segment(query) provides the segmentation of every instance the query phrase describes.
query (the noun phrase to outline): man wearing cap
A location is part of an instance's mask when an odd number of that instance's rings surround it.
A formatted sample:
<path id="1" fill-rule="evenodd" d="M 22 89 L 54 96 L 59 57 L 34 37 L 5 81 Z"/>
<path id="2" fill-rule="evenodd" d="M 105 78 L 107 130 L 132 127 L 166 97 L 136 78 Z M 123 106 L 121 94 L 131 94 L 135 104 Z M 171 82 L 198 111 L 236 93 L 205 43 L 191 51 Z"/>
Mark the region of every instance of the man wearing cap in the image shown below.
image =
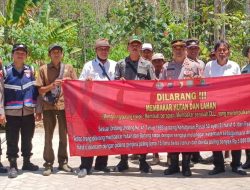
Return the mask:
<path id="1" fill-rule="evenodd" d="M 181 40 L 176 40 L 171 43 L 173 56 L 172 61 L 168 62 L 163 65 L 163 70 L 160 79 L 165 80 L 187 79 L 195 78 L 196 77 L 200 77 L 199 68 L 200 68 L 198 64 L 194 61 L 190 61 L 186 56 L 187 54 L 186 45 L 185 41 Z M 180 172 L 179 163 L 179 152 L 175 152 L 177 153 L 169 153 L 170 159 L 171 159 L 171 163 L 168 168 L 164 172 L 165 175 L 171 175 Z M 183 152 L 182 155 L 182 172 L 183 176 L 191 176 L 192 174 L 190 168 L 190 157 L 191 153 L 189 152 Z"/>
<path id="2" fill-rule="evenodd" d="M 34 109 L 37 105 L 38 90 L 35 85 L 34 71 L 31 66 L 26 65 L 25 63 L 28 53 L 27 47 L 23 44 L 14 44 L 12 51 L 13 63 L 3 68 L 4 84 L 4 104 L 0 106 L 1 119 L 1 123 L 5 122 L 5 117 L 7 122 L 6 125 L 7 154 L 8 159 L 10 163 L 9 178 L 13 178 L 17 177 L 18 173 L 17 161 L 19 148 L 18 149 L 19 133 L 21 134 L 21 148 L 23 159 L 23 163 L 22 170 L 36 171 L 40 168 L 30 162 L 30 158 L 32 155 L 32 139 L 34 134 L 35 126 L 35 119 L 40 120 L 41 118 L 41 109 L 40 111 L 37 109 L 36 117 L 34 117 Z"/>
<path id="3" fill-rule="evenodd" d="M 195 39 L 189 39 L 186 41 L 187 51 L 187 57 L 192 61 L 197 62 L 200 67 L 200 73 L 202 76 L 202 72 L 203 74 L 205 68 L 205 64 L 202 60 L 198 59 L 200 51 L 199 42 L 199 40 Z M 201 162 L 202 163 L 204 162 L 205 164 L 205 160 L 201 157 L 200 152 L 193 152 L 191 156 L 191 158 L 192 162 L 197 163 Z"/>
<path id="4" fill-rule="evenodd" d="M 57 44 L 54 44 L 49 47 L 48 55 L 52 61 L 48 64 L 41 66 L 39 70 L 39 75 L 37 79 L 37 84 L 39 91 L 43 98 L 43 119 L 45 134 L 45 143 L 44 148 L 43 157 L 45 161 L 44 166 L 45 168 L 43 172 L 43 176 L 49 176 L 53 170 L 53 166 L 55 158 L 52 143 L 53 135 L 55 128 L 57 119 L 58 123 L 59 137 L 58 160 L 59 165 L 58 169 L 67 172 L 73 172 L 72 168 L 68 166 L 67 140 L 67 132 L 65 112 L 64 103 L 63 92 L 61 87 L 63 80 L 70 79 L 77 79 L 77 76 L 72 66 L 72 65 L 62 63 L 63 55 L 63 47 Z"/>
<path id="5" fill-rule="evenodd" d="M 3 67 L 2 63 L 2 59 L 0 57 L 0 84 L 1 82 L 0 89 L 0 106 L 1 104 L 0 113 L 0 125 L 4 125 L 6 121 L 5 120 L 4 112 L 2 106 L 4 103 L 3 99 L 4 101 L 3 95 L 4 97 L 3 86 L 3 71 L 2 67 Z M 1 146 L 1 137 L 0 139 L 0 173 L 6 173 L 8 172 L 7 168 L 5 168 L 1 162 L 2 149 Z"/>
<path id="6" fill-rule="evenodd" d="M 155 76 L 153 67 L 151 63 L 140 56 L 141 49 L 142 47 L 142 43 L 138 36 L 132 36 L 129 41 L 128 46 L 128 48 L 129 56 L 122 60 L 117 63 L 115 70 L 115 79 L 118 80 L 151 80 L 155 79 Z M 151 167 L 149 165 L 146 161 L 146 154 L 141 154 L 139 159 L 140 163 L 139 168 L 141 172 L 148 173 L 152 171 Z M 128 163 L 128 155 L 121 155 L 121 160 L 115 168 L 115 171 L 117 171 L 121 172 L 128 169 L 129 168 Z"/>
<path id="7" fill-rule="evenodd" d="M 141 54 L 142 58 L 151 62 L 153 54 L 153 49 L 152 44 L 148 43 L 143 43 L 142 46 Z M 140 157 L 139 156 L 138 154 L 132 154 L 130 158 L 132 159 L 130 160 L 136 160 Z M 155 155 L 153 156 L 154 158 L 152 159 L 155 159 Z"/>
<path id="8" fill-rule="evenodd" d="M 155 74 L 158 79 L 161 77 L 162 69 L 165 62 L 165 58 L 163 54 L 161 53 L 155 53 L 152 57 L 152 63 L 154 67 L 155 71 Z"/>
<path id="9" fill-rule="evenodd" d="M 186 41 L 187 51 L 187 57 L 191 60 L 196 62 L 199 63 L 200 67 L 200 73 L 202 73 L 203 72 L 205 68 L 205 63 L 201 60 L 197 58 L 199 58 L 200 50 L 199 44 L 199 40 L 193 39 L 189 39 Z"/>
<path id="10" fill-rule="evenodd" d="M 115 70 L 116 62 L 112 60 L 108 59 L 108 57 L 110 50 L 110 45 L 107 39 L 100 39 L 96 40 L 95 45 L 96 58 L 84 64 L 84 66 L 80 76 L 79 80 L 89 81 L 87 80 L 103 81 L 107 81 L 114 80 L 115 74 Z M 79 171 L 78 176 L 79 177 L 83 177 L 91 173 L 92 166 L 94 157 L 81 157 L 80 173 Z M 97 156 L 94 169 L 100 171 L 106 172 L 110 172 L 110 168 L 107 168 L 108 156 Z M 91 130 L 91 126 L 89 126 L 89 130 Z"/>
<path id="11" fill-rule="evenodd" d="M 243 54 L 246 58 L 247 57 L 248 60 L 245 66 L 242 68 L 241 73 L 244 74 L 250 74 L 250 46 L 249 46 L 245 48 L 243 52 Z M 246 161 L 242 166 L 243 169 L 249 169 L 250 167 L 250 149 L 247 149 L 245 150 L 246 154 Z"/>
<path id="12" fill-rule="evenodd" d="M 141 56 L 145 59 L 149 61 L 153 60 L 152 59 L 153 53 L 153 49 L 152 44 L 148 43 L 144 43 L 142 46 L 142 49 Z"/>
<path id="13" fill-rule="evenodd" d="M 161 75 L 163 66 L 165 62 L 165 58 L 163 54 L 161 53 L 156 53 L 152 56 L 152 60 L 151 60 L 154 67 L 155 75 L 157 79 L 159 79 Z M 158 153 L 154 153 L 153 155 L 153 159 L 151 163 L 149 164 L 153 165 L 156 165 L 160 163 L 160 158 Z"/>

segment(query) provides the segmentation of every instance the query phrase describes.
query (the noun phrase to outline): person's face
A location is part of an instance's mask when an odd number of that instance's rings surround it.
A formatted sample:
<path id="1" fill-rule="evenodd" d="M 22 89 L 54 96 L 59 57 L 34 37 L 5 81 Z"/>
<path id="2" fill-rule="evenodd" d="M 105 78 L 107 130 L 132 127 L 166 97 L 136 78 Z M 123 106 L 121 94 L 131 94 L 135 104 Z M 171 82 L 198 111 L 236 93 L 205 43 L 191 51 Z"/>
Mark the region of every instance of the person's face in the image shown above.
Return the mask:
<path id="1" fill-rule="evenodd" d="M 187 53 L 186 51 L 186 47 L 184 46 L 173 46 L 172 48 L 173 56 L 174 60 L 176 58 L 185 58 Z"/>
<path id="2" fill-rule="evenodd" d="M 142 57 L 147 60 L 151 61 L 152 60 L 153 52 L 153 51 L 146 49 L 147 50 L 142 50 Z"/>
<path id="3" fill-rule="evenodd" d="M 130 55 L 134 55 L 139 56 L 140 54 L 141 49 L 142 45 L 140 42 L 135 41 L 133 42 L 128 44 L 128 50 L 130 54 Z"/>
<path id="4" fill-rule="evenodd" d="M 164 64 L 164 60 L 160 59 L 154 59 L 156 60 L 152 60 L 152 63 L 154 67 L 156 72 L 160 72 L 161 71 Z"/>
<path id="5" fill-rule="evenodd" d="M 215 57 L 216 55 L 217 60 L 222 61 L 228 59 L 230 52 L 230 51 L 225 45 L 221 44 L 215 52 Z"/>
<path id="6" fill-rule="evenodd" d="M 63 57 L 63 52 L 59 49 L 52 49 L 49 54 L 50 57 L 52 62 L 54 63 L 58 63 L 61 62 L 61 61 Z"/>
<path id="7" fill-rule="evenodd" d="M 14 51 L 12 57 L 13 55 L 13 61 L 17 63 L 24 63 L 26 61 L 27 55 L 27 54 L 24 50 L 20 49 L 21 50 L 17 49 L 19 50 Z"/>
<path id="8" fill-rule="evenodd" d="M 97 56 L 98 57 L 103 60 L 106 60 L 108 57 L 110 48 L 108 47 L 107 47 L 103 46 L 105 47 L 100 47 L 96 48 L 96 52 Z"/>
<path id="9" fill-rule="evenodd" d="M 216 57 L 214 52 L 212 53 L 210 53 L 209 58 L 210 56 L 210 60 L 216 60 Z"/>
<path id="10" fill-rule="evenodd" d="M 197 59 L 197 57 L 198 57 L 200 52 L 200 48 L 197 46 L 190 46 L 192 47 L 188 47 L 187 50 L 187 56 L 192 59 Z"/>

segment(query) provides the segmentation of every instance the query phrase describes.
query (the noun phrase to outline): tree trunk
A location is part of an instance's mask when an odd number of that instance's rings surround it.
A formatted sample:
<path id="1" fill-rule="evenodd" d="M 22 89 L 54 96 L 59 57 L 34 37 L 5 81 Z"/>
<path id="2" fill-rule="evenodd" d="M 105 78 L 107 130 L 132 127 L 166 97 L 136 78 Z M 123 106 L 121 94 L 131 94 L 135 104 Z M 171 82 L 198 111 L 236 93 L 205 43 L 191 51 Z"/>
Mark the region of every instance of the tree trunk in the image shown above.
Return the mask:
<path id="1" fill-rule="evenodd" d="M 221 28 L 221 32 L 220 39 L 225 40 L 225 22 L 223 21 Z M 225 14 L 225 12 L 226 6 L 224 0 L 221 0 L 221 13 L 224 14 Z"/>
<path id="2" fill-rule="evenodd" d="M 246 0 L 246 31 L 248 36 L 250 35 L 250 0 Z M 248 38 L 247 40 L 248 46 L 250 43 L 250 39 Z"/>
<path id="3" fill-rule="evenodd" d="M 221 12 L 220 11 L 221 0 L 214 0 L 214 42 L 217 42 L 219 40 L 220 34 L 220 27 L 218 22 L 219 16 L 217 15 Z"/>

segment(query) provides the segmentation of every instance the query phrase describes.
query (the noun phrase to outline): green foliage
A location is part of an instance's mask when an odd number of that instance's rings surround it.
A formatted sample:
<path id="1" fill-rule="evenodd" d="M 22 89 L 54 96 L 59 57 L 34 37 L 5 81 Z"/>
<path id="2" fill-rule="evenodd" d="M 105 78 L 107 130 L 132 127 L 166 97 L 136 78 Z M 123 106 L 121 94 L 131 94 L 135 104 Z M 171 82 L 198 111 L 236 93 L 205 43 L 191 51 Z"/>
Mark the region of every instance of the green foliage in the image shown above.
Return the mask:
<path id="1" fill-rule="evenodd" d="M 1 47 L 0 52 L 5 62 L 11 62 L 11 55 L 12 43 L 22 43 L 26 44 L 29 48 L 29 57 L 27 63 L 33 64 L 38 67 L 39 65 L 49 61 L 48 54 L 48 49 L 49 45 L 53 43 L 57 43 L 61 44 L 64 48 L 64 55 L 65 53 L 64 61 L 69 63 L 73 65 L 77 65 L 76 61 L 72 55 L 76 54 L 80 49 L 74 45 L 77 44 L 77 36 L 78 32 L 77 27 L 78 23 L 74 21 L 70 20 L 66 22 L 61 22 L 57 19 L 53 19 L 49 18 L 49 11 L 50 9 L 49 0 L 45 0 L 43 5 L 41 0 L 34 1 L 21 1 L 18 0 L 14 1 L 9 1 L 7 8 L 9 17 L 9 20 L 12 20 L 11 16 L 13 12 L 14 21 L 8 22 L 9 25 L 6 24 L 0 28 L 0 39 L 2 39 Z M 36 9 L 35 5 L 39 5 L 41 11 L 36 14 L 27 14 L 24 12 L 30 11 L 32 6 Z M 22 25 L 18 24 L 21 22 L 20 19 L 24 14 L 27 16 L 28 22 L 22 22 Z"/>
<path id="2" fill-rule="evenodd" d="M 159 7 L 155 7 L 151 4 L 146 1 L 142 0 L 130 0 L 128 1 L 119 1 L 116 7 L 110 10 L 108 17 L 109 22 L 104 25 L 104 29 L 102 29 L 102 36 L 109 38 L 112 44 L 122 44 L 122 46 L 126 46 L 128 38 L 133 34 L 136 34 L 141 36 L 144 42 L 149 42 L 153 44 L 155 51 L 163 53 L 170 58 L 171 54 L 170 44 L 172 40 L 186 38 L 188 35 L 187 31 L 187 27 L 183 24 L 178 22 L 170 11 L 168 6 L 164 0 L 161 0 Z M 118 47 L 118 55 L 125 55 L 121 51 L 120 47 Z M 116 46 L 113 48 L 116 49 Z"/>
<path id="3" fill-rule="evenodd" d="M 49 21 L 49 16 L 51 8 L 50 6 L 50 2 L 49 0 L 45 0 L 45 1 L 41 7 L 38 17 L 38 21 L 44 24 L 45 25 L 47 25 Z"/>
<path id="4" fill-rule="evenodd" d="M 245 45 L 250 43 L 249 28 L 249 22 L 245 14 L 245 9 L 243 1 L 231 0 L 226 0 L 226 13 L 214 15 L 214 1 L 210 0 L 189 0 L 189 16 L 178 13 L 170 7 L 171 1 L 162 0 L 152 1 L 139 0 L 113 1 L 107 12 L 100 16 L 98 12 L 90 1 L 86 0 L 73 0 L 69 1 L 61 0 L 7 0 L 5 15 L 0 12 L 0 53 L 6 62 L 11 60 L 11 48 L 13 43 L 20 42 L 26 43 L 29 47 L 30 51 L 29 63 L 34 63 L 38 65 L 42 62 L 48 62 L 47 49 L 51 43 L 59 43 L 63 45 L 65 50 L 65 57 L 64 61 L 74 65 L 79 72 L 82 69 L 83 63 L 95 57 L 94 43 L 97 38 L 108 38 L 113 46 L 110 54 L 110 58 L 117 61 L 128 55 L 127 48 L 128 37 L 133 34 L 137 34 L 146 42 L 152 43 L 155 51 L 163 53 L 167 59 L 171 59 L 171 41 L 178 39 L 196 38 L 200 40 L 201 44 L 201 58 L 206 61 L 210 52 L 213 48 L 214 44 L 214 30 L 218 28 L 220 31 L 225 23 L 225 36 L 231 45 L 232 49 L 231 58 L 237 62 L 242 66 L 245 61 L 241 54 L 242 49 Z"/>
<path id="5" fill-rule="evenodd" d="M 11 32 L 11 36 L 15 42 L 20 43 L 24 43 L 28 45 L 29 49 L 29 58 L 28 63 L 34 63 L 47 62 L 49 61 L 48 54 L 48 48 L 51 44 L 56 42 L 63 46 L 64 47 L 65 57 L 65 61 L 66 61 L 73 65 L 76 65 L 76 61 L 70 58 L 70 55 L 72 48 L 68 45 L 76 43 L 77 30 L 73 30 L 75 29 L 64 31 L 64 36 L 57 35 L 52 40 L 48 34 L 50 34 L 50 30 L 47 26 L 42 23 L 37 22 L 33 22 L 28 25 L 21 29 L 22 28 L 13 29 Z M 54 19 L 50 21 L 50 24 L 56 26 L 61 26 L 61 23 L 57 20 Z"/>
<path id="6" fill-rule="evenodd" d="M 25 8 L 26 7 L 28 2 L 30 1 L 28 0 L 16 0 L 14 5 L 13 14 L 13 22 L 16 23 L 18 22 L 20 17 L 21 17 L 24 12 Z"/>

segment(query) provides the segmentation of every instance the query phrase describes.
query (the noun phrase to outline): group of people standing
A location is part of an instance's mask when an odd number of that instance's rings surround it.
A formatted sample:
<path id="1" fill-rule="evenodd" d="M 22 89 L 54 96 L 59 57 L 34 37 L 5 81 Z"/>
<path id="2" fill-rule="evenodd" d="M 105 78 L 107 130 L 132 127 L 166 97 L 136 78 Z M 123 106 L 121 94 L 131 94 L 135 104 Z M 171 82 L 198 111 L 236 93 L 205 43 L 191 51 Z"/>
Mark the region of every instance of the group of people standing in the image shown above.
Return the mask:
<path id="1" fill-rule="evenodd" d="M 48 176 L 53 173 L 53 166 L 55 159 L 52 143 L 53 135 L 57 120 L 59 130 L 58 169 L 67 172 L 73 172 L 72 168 L 68 164 L 67 141 L 67 131 L 64 105 L 63 92 L 61 86 L 64 80 L 73 79 L 77 79 L 77 75 L 71 65 L 63 63 L 63 47 L 57 44 L 50 46 L 48 52 L 51 62 L 40 67 L 37 77 L 33 68 L 25 64 L 28 54 L 28 48 L 23 44 L 14 44 L 12 52 L 13 62 L 7 66 L 1 66 L 0 109 L 0 124 L 6 124 L 7 156 L 10 164 L 8 177 L 13 178 L 18 177 L 18 167 L 17 167 L 19 132 L 21 132 L 21 150 L 23 158 L 23 163 L 22 170 L 36 171 L 40 168 L 32 163 L 30 159 L 32 155 L 32 140 L 35 128 L 35 120 L 39 120 L 43 119 L 45 134 L 45 139 L 43 157 L 45 161 L 44 166 L 43 175 Z M 100 39 L 96 40 L 94 48 L 97 56 L 92 60 L 84 64 L 79 80 L 89 81 L 90 80 L 102 81 L 115 80 L 160 80 L 187 79 L 201 77 L 212 77 L 238 75 L 242 74 L 239 65 L 229 59 L 230 53 L 230 45 L 225 41 L 220 41 L 215 44 L 214 49 L 214 58 L 206 64 L 198 58 L 200 50 L 199 41 L 195 39 L 183 40 L 176 40 L 171 43 L 172 51 L 172 60 L 167 63 L 162 53 L 154 53 L 151 43 L 142 43 L 141 39 L 137 36 L 131 36 L 128 42 L 127 48 L 129 55 L 120 61 L 116 62 L 108 58 L 111 47 L 107 39 Z M 198 152 L 182 152 L 182 172 L 183 176 L 191 176 L 190 163 L 191 158 L 198 162 L 201 157 Z M 169 166 L 164 172 L 165 175 L 171 175 L 180 172 L 179 161 L 179 153 L 168 153 Z M 213 152 L 213 159 L 214 169 L 209 172 L 211 176 L 225 171 L 224 163 L 224 159 L 221 151 Z M 79 169 L 78 177 L 83 177 L 91 173 L 94 157 L 81 157 L 81 163 Z M 233 172 L 242 175 L 248 174 L 241 168 L 241 150 L 233 150 L 231 167 Z M 110 172 L 110 168 L 107 167 L 108 161 L 108 156 L 104 155 L 96 158 L 94 169 L 99 171 Z M 148 173 L 152 172 L 152 168 L 146 160 L 146 153 L 139 155 L 139 170 L 144 173 Z M 128 155 L 123 154 L 119 163 L 114 167 L 114 171 L 118 172 L 122 172 L 129 169 L 128 160 Z M 248 57 L 249 63 L 243 68 L 242 73 L 250 73 L 250 52 L 248 47 L 246 55 Z M 250 168 L 250 150 L 247 150 L 247 160 L 243 168 Z M 155 152 L 154 157 L 155 164 L 159 162 L 159 155 Z M 4 168 L 0 161 L 0 172 L 8 172 L 6 168 Z"/>

